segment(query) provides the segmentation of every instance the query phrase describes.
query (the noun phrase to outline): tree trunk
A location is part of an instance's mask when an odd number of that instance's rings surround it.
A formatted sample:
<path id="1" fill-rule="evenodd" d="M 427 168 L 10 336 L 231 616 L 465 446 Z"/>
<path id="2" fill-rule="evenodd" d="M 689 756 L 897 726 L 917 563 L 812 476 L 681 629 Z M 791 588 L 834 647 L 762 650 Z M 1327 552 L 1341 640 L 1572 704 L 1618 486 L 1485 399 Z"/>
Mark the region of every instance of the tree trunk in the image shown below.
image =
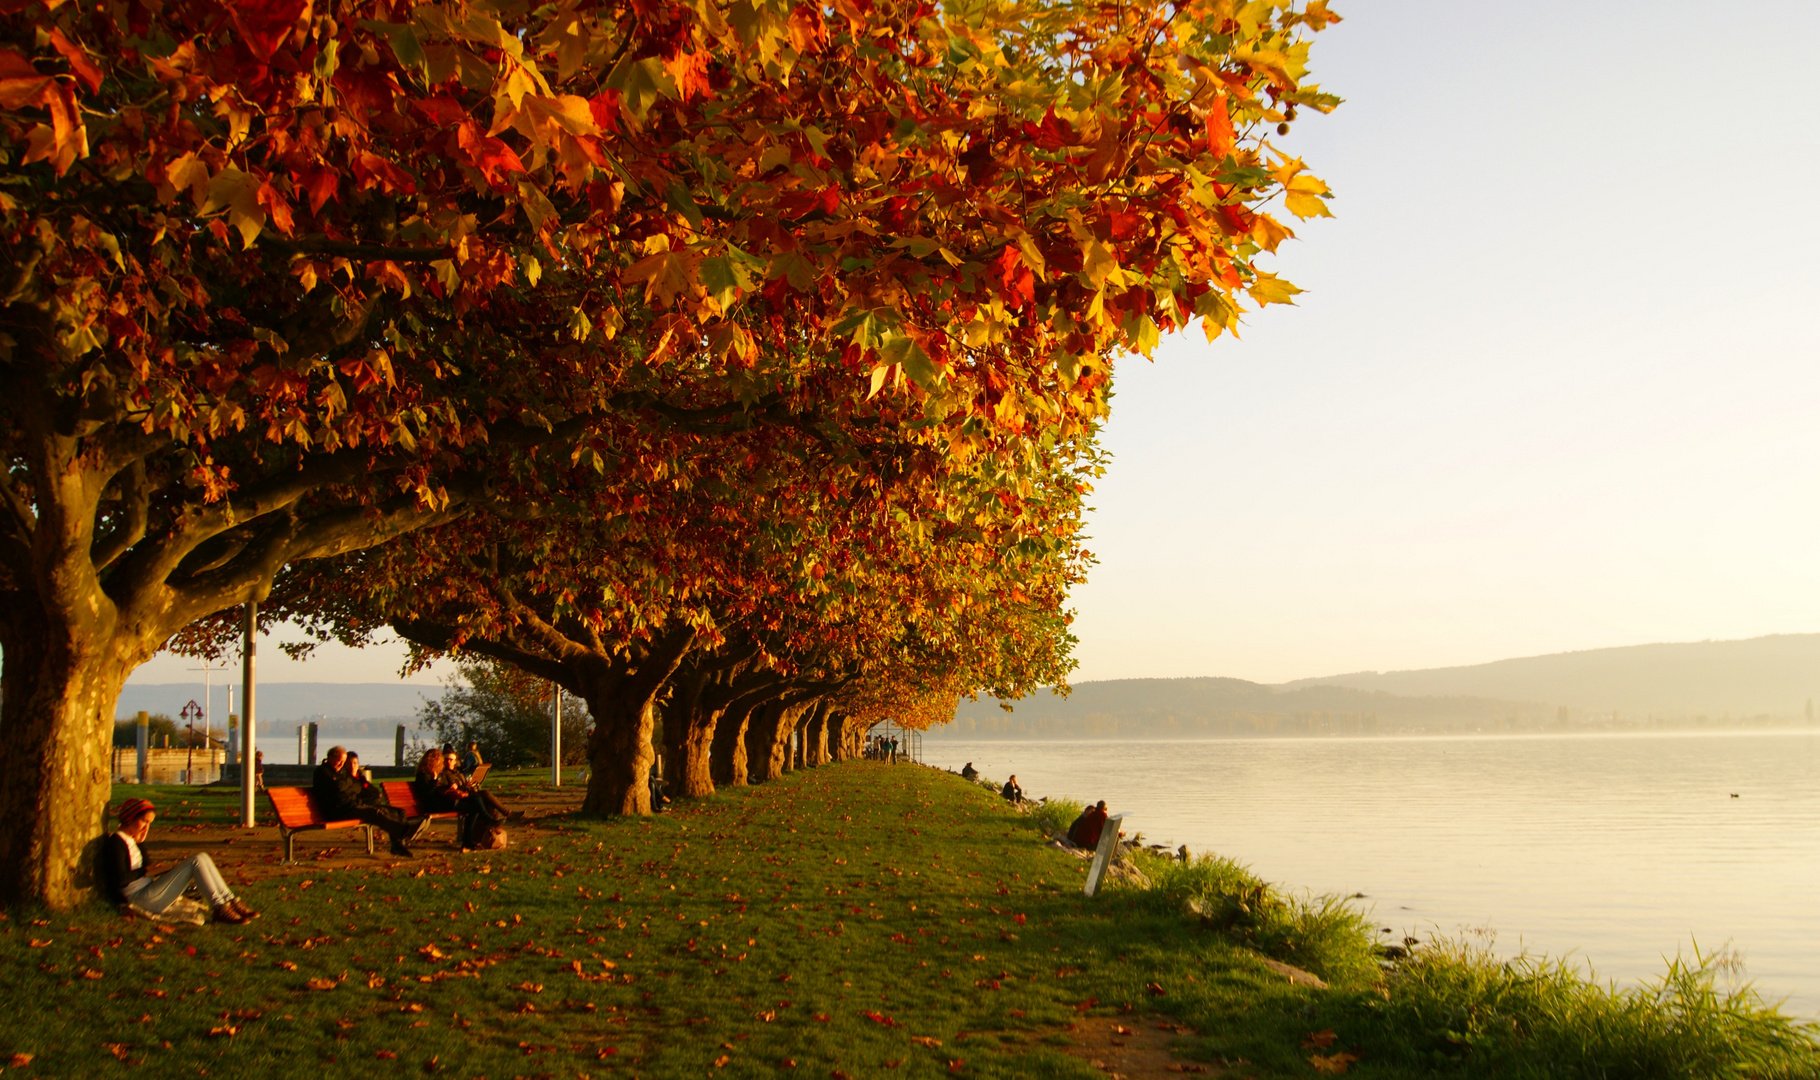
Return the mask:
<path id="1" fill-rule="evenodd" d="M 566 659 L 560 663 L 565 685 L 586 700 L 596 724 L 589 748 L 590 776 L 582 810 L 591 813 L 615 815 L 649 815 L 652 810 L 649 788 L 650 774 L 655 758 L 652 743 L 656 701 L 662 688 L 693 643 L 694 631 L 684 627 L 653 643 L 634 669 L 628 670 L 623 663 L 592 655 Z"/>
<path id="2" fill-rule="evenodd" d="M 26 602 L 7 614 L 0 644 L 0 762 L 0 821 L 0 903 L 40 902 L 60 911 L 88 900 L 95 886 L 95 854 L 103 834 L 111 789 L 110 752 L 115 707 L 124 680 L 151 650 L 89 627 L 56 625 L 40 611 L 20 613 Z"/>
<path id="3" fill-rule="evenodd" d="M 747 786 L 749 782 L 749 762 L 747 737 L 754 715 L 767 706 L 759 705 L 731 709 L 723 713 L 714 731 L 710 759 L 712 781 L 719 787 Z"/>
<path id="4" fill-rule="evenodd" d="M 613 815 L 647 815 L 652 812 L 649 783 L 655 756 L 650 742 L 655 720 L 652 699 L 629 700 L 609 693 L 599 697 L 583 694 L 596 725 L 588 747 L 590 775 L 582 810 L 589 813 Z"/>
<path id="5" fill-rule="evenodd" d="M 716 724 L 724 710 L 703 707 L 681 708 L 674 701 L 664 714 L 664 736 L 667 766 L 671 772 L 666 777 L 672 795 L 689 798 L 706 798 L 715 793 L 715 786 L 711 766 L 711 750 Z"/>
<path id="6" fill-rule="evenodd" d="M 747 734 L 748 765 L 752 782 L 765 782 L 779 778 L 789 769 L 790 739 L 802 714 L 813 703 L 803 702 L 787 705 L 780 701 L 773 701 L 754 717 Z"/>
<path id="7" fill-rule="evenodd" d="M 856 756 L 853 736 L 855 723 L 849 714 L 842 712 L 833 715 L 828 722 L 828 744 L 832 760 L 836 762 L 844 762 L 850 760 Z"/>
<path id="8" fill-rule="evenodd" d="M 804 757 L 807 767 L 817 767 L 831 763 L 829 748 L 828 715 L 830 708 L 825 705 L 817 709 L 804 729 Z"/>

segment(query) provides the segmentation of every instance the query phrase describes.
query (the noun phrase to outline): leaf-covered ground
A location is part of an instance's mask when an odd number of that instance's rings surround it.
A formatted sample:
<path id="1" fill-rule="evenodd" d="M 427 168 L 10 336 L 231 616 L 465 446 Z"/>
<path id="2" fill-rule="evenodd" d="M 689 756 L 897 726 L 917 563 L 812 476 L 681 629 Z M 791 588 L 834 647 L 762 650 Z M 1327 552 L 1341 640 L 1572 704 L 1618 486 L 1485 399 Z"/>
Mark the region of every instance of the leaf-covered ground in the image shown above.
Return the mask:
<path id="1" fill-rule="evenodd" d="M 14 1076 L 313 1076 L 424 1072 L 498 1079 L 523 1076 L 1104 1077 L 1078 1044 L 1130 1032 L 1180 1031 L 1177 1070 L 1234 1076 L 1314 1076 L 1311 1057 L 1330 1059 L 1346 1047 L 1324 1028 L 1319 992 L 1292 986 L 1240 947 L 1118 894 L 1082 898 L 1083 862 L 1049 847 L 1028 821 L 987 792 L 933 769 L 858 762 L 793 773 L 773 784 L 731 791 L 653 819 L 600 821 L 556 813 L 517 833 L 508 851 L 461 855 L 438 839 L 409 861 L 367 856 L 353 832 L 304 835 L 297 866 L 279 866 L 274 829 L 226 842 L 233 796 L 160 788 L 153 860 L 208 846 L 264 918 L 248 926 L 170 927 L 123 919 L 102 905 L 61 917 L 15 911 L 0 921 L 0 1066 Z M 553 812 L 580 795 L 524 776 L 491 783 L 509 802 Z M 1385 1075 L 1362 1061 L 1354 1074 Z"/>

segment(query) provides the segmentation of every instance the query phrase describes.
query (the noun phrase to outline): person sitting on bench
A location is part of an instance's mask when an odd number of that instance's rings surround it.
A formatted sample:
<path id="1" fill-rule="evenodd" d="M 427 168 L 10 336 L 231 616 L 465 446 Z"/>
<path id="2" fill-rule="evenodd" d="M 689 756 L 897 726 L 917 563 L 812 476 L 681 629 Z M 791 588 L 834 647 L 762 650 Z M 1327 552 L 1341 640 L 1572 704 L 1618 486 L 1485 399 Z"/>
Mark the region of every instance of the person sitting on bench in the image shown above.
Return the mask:
<path id="1" fill-rule="evenodd" d="M 402 812 L 389 806 L 370 805 L 361 803 L 361 783 L 345 769 L 347 753 L 344 747 L 335 746 L 330 748 L 322 764 L 317 767 L 313 778 L 312 795 L 318 811 L 332 819 L 355 819 L 386 832 L 390 840 L 390 850 L 395 855 L 410 857 L 409 843 L 414 841 L 430 826 L 427 815 L 414 821 L 407 819 Z"/>
<path id="2" fill-rule="evenodd" d="M 389 805 L 382 787 L 372 782 L 360 765 L 360 760 L 357 752 L 347 751 L 344 768 L 358 785 L 357 801 L 364 806 L 385 806 Z"/>
<path id="3" fill-rule="evenodd" d="M 521 819 L 522 815 L 512 814 L 492 793 L 475 790 L 454 766 L 452 759 L 439 750 L 428 750 L 420 762 L 417 775 L 412 782 L 413 793 L 420 809 L 427 813 L 455 812 L 461 816 L 460 838 L 464 847 L 485 828 L 498 824 L 509 819 Z"/>
<path id="4" fill-rule="evenodd" d="M 198 853 L 156 876 L 147 875 L 147 861 L 142 848 L 156 815 L 154 804 L 143 798 L 128 798 L 119 809 L 120 828 L 104 840 L 100 856 L 102 881 L 106 896 L 117 905 L 130 905 L 155 916 L 164 913 L 193 885 L 208 899 L 215 921 L 233 924 L 246 923 L 259 915 L 231 892 L 208 853 Z"/>

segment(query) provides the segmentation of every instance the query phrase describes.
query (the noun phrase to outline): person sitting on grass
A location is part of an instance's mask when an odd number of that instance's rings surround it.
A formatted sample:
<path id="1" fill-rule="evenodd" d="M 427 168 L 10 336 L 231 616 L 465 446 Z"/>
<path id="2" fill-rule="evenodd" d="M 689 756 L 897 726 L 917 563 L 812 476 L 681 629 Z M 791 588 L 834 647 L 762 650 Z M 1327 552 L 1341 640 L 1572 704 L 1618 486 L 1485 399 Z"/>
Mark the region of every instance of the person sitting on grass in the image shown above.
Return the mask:
<path id="1" fill-rule="evenodd" d="M 1003 786 L 1000 793 L 1005 800 L 1014 804 L 1022 803 L 1024 797 L 1023 791 L 1014 773 Z"/>
<path id="2" fill-rule="evenodd" d="M 511 813 L 492 793 L 475 790 L 454 766 L 453 760 L 442 751 L 432 749 L 425 753 L 412 784 L 413 794 L 420 808 L 427 813 L 458 813 L 461 819 L 460 836 L 464 847 L 483 830 L 507 820 L 522 820 L 522 814 Z"/>
<path id="3" fill-rule="evenodd" d="M 231 892 L 209 854 L 200 852 L 159 875 L 149 875 L 143 848 L 156 815 L 155 806 L 144 798 L 128 798 L 119 809 L 120 828 L 105 839 L 100 855 L 102 880 L 106 896 L 115 904 L 132 906 L 154 915 L 162 914 L 193 885 L 208 901 L 215 921 L 233 924 L 246 923 L 259 915 Z"/>
<path id="4" fill-rule="evenodd" d="M 977 780 L 980 774 L 971 762 L 967 762 L 964 766 L 960 773 L 961 777 L 966 780 L 971 781 Z"/>
<path id="5" fill-rule="evenodd" d="M 1070 826 L 1066 836 L 1069 842 L 1080 848 L 1091 849 L 1097 848 L 1108 817 L 1105 801 L 1101 800 L 1096 804 L 1085 809 Z"/>
<path id="6" fill-rule="evenodd" d="M 391 806 L 370 805 L 361 803 L 361 783 L 345 769 L 347 752 L 341 745 L 330 748 L 322 764 L 314 771 L 312 795 L 318 811 L 331 819 L 354 819 L 381 829 L 389 836 L 391 854 L 412 857 L 408 844 L 416 840 L 429 826 L 428 816 L 413 821 Z"/>

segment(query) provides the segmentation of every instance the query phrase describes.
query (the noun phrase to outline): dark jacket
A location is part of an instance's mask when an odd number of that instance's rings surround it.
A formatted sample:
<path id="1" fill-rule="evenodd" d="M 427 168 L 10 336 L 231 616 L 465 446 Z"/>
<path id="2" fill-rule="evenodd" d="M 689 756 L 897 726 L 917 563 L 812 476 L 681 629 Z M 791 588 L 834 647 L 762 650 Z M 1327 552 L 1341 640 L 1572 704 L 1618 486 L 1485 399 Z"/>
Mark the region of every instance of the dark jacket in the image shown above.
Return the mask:
<path id="1" fill-rule="evenodd" d="M 126 841 L 116 833 L 110 833 L 104 840 L 99 856 L 99 869 L 104 894 L 112 903 L 121 904 L 127 903 L 126 887 L 129 883 L 147 876 L 143 865 L 150 860 L 141 847 L 142 866 L 134 870 L 130 865 L 130 852 Z"/>
<path id="2" fill-rule="evenodd" d="M 434 778 L 418 777 L 411 782 L 413 794 L 422 813 L 443 813 L 457 811 L 462 795 L 450 790 L 456 779 L 447 771 Z"/>
<path id="3" fill-rule="evenodd" d="M 327 815 L 350 817 L 360 808 L 361 781 L 343 770 L 335 769 L 325 762 L 316 768 L 313 776 L 312 795 L 319 811 Z"/>

